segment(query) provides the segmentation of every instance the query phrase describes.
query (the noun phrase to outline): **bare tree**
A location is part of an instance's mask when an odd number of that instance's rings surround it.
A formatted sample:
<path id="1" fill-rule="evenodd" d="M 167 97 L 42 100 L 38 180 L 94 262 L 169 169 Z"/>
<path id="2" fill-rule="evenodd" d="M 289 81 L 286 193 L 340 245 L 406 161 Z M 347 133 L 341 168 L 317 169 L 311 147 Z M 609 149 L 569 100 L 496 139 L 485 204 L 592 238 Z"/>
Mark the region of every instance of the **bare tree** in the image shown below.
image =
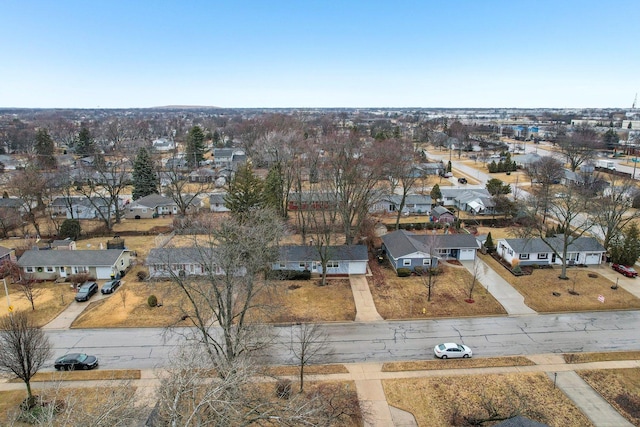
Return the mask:
<path id="1" fill-rule="evenodd" d="M 40 294 L 41 294 L 42 290 L 37 284 L 36 280 L 29 274 L 25 274 L 16 284 L 23 295 L 29 302 L 32 308 L 32 311 L 35 311 L 35 301 Z"/>
<path id="2" fill-rule="evenodd" d="M 189 320 L 197 330 L 197 340 L 203 343 L 219 375 L 226 375 L 233 360 L 262 346 L 269 341 L 269 333 L 257 324 L 252 314 L 259 314 L 267 305 L 258 303 L 258 296 L 270 291 L 272 283 L 260 278 L 277 258 L 277 245 L 283 232 L 283 225 L 274 211 L 258 210 L 248 214 L 245 221 L 207 216 L 200 217 L 196 223 L 199 229 L 194 230 L 192 254 L 194 259 L 204 270 L 204 279 L 194 279 L 170 268 L 171 278 L 187 299 L 188 303 L 184 307 L 184 318 Z M 167 260 L 167 265 L 172 265 L 171 260 Z"/>
<path id="3" fill-rule="evenodd" d="M 621 235 L 623 229 L 630 223 L 640 217 L 640 211 L 632 209 L 633 199 L 637 196 L 638 191 L 633 180 L 626 178 L 619 178 L 614 176 L 611 179 L 610 185 L 597 194 L 599 195 L 592 199 L 590 205 L 596 227 L 600 230 L 603 242 L 603 246 L 608 250 L 612 241 Z"/>
<path id="4" fill-rule="evenodd" d="M 398 139 L 396 140 L 389 140 L 390 148 L 386 152 L 384 163 L 390 187 L 391 194 L 395 194 L 397 188 L 400 193 L 400 203 L 397 211 L 395 228 L 399 229 L 400 219 L 405 206 L 408 194 L 411 194 L 416 183 L 421 176 L 418 170 L 415 166 L 415 155 L 413 143 L 406 139 Z"/>
<path id="5" fill-rule="evenodd" d="M 383 153 L 386 148 L 384 142 L 377 141 L 366 145 L 358 135 L 354 134 L 347 138 L 336 136 L 327 139 L 324 145 L 328 159 L 323 165 L 323 178 L 326 185 L 337 197 L 337 210 L 341 220 L 347 244 L 353 244 L 359 236 L 369 213 L 370 206 L 381 197 L 378 187 L 379 180 L 383 177 L 380 153 Z"/>
<path id="6" fill-rule="evenodd" d="M 163 168 L 158 174 L 161 180 L 166 184 L 165 189 L 165 195 L 173 200 L 176 204 L 180 215 L 186 215 L 189 209 L 193 207 L 199 196 L 211 190 L 212 184 L 207 181 L 189 182 L 186 169 L 181 165 L 179 160 L 174 156 L 168 167 Z"/>
<path id="7" fill-rule="evenodd" d="M 473 300 L 473 292 L 478 281 L 480 277 L 486 273 L 485 271 L 486 265 L 482 262 L 476 257 L 473 264 L 471 271 L 471 277 L 469 281 L 469 297 L 468 295 L 469 300 Z"/>
<path id="8" fill-rule="evenodd" d="M 32 400 L 31 380 L 52 355 L 51 346 L 48 339 L 42 330 L 34 326 L 28 315 L 24 312 L 17 312 L 8 316 L 0 317 L 0 371 L 13 374 L 24 382 L 26 386 L 28 400 Z"/>
<path id="9" fill-rule="evenodd" d="M 33 227 L 37 235 L 40 235 L 40 231 L 39 216 L 44 208 L 44 204 L 45 194 L 48 188 L 47 182 L 39 169 L 34 166 L 28 166 L 28 167 L 14 175 L 7 186 L 13 194 L 17 196 L 22 203 L 22 208 L 25 213 L 25 217 Z"/>
<path id="10" fill-rule="evenodd" d="M 595 129 L 585 124 L 583 124 L 574 129 L 570 136 L 571 137 L 559 139 L 558 144 L 562 152 L 566 157 L 572 171 L 576 171 L 582 164 L 594 158 L 598 148 L 601 148 L 602 144 Z"/>
<path id="11" fill-rule="evenodd" d="M 533 185 L 536 185 L 533 191 L 537 194 L 536 200 L 540 205 L 535 207 L 542 212 L 544 223 L 548 212 L 548 204 L 552 196 L 551 192 L 552 186 L 560 183 L 563 176 L 563 166 L 562 162 L 551 156 L 544 156 L 529 166 L 526 171 L 530 178 Z"/>
<path id="12" fill-rule="evenodd" d="M 304 370 L 307 365 L 322 363 L 331 355 L 333 351 L 329 344 L 328 334 L 317 324 L 304 323 L 292 329 L 291 332 L 290 350 L 299 368 L 300 390 L 301 394 L 304 390 Z"/>
<path id="13" fill-rule="evenodd" d="M 523 237 L 538 237 L 562 260 L 561 279 L 567 279 L 566 271 L 568 259 L 568 248 L 575 240 L 585 235 L 594 225 L 589 209 L 590 200 L 579 188 L 569 186 L 566 192 L 559 194 L 549 202 L 549 215 L 562 232 L 557 236 L 552 232 L 552 228 L 543 223 L 532 207 L 539 206 L 539 202 L 535 200 L 535 196 L 531 196 L 524 206 L 529 208 L 528 216 L 529 226 L 525 228 Z"/>
<path id="14" fill-rule="evenodd" d="M 97 215 L 106 226 L 107 230 L 111 231 L 114 223 L 120 223 L 123 215 L 123 208 L 120 198 L 124 190 L 130 183 L 129 161 L 123 158 L 114 159 L 110 161 L 105 160 L 101 155 L 96 155 L 94 167 L 85 167 L 82 171 L 82 182 L 78 182 L 76 190 L 86 198 L 89 203 L 94 209 Z"/>

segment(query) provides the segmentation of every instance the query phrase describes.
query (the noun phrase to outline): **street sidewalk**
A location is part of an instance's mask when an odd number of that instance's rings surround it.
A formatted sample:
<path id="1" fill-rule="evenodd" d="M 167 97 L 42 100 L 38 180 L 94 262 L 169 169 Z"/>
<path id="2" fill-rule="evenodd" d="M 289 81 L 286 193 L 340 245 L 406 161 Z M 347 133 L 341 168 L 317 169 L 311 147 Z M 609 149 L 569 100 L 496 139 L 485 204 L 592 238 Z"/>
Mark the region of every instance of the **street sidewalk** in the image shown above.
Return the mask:
<path id="1" fill-rule="evenodd" d="M 382 384 L 382 380 L 409 378 L 421 378 L 430 377 L 542 372 L 547 373 L 556 384 L 597 427 L 620 426 L 628 426 L 632 425 L 575 373 L 580 370 L 619 369 L 640 368 L 640 360 L 605 361 L 576 364 L 566 364 L 561 356 L 556 354 L 544 354 L 527 356 L 537 365 L 523 366 L 450 369 L 442 370 L 430 370 L 382 372 L 382 363 L 367 363 L 345 364 L 349 372 L 340 374 L 306 375 L 306 381 L 353 381 L 356 385 L 358 397 L 369 416 L 367 427 L 412 427 L 417 425 L 412 414 L 388 405 Z M 141 399 L 153 404 L 153 391 L 159 382 L 158 377 L 159 372 L 155 370 L 142 370 L 141 379 L 132 381 Z M 83 381 L 65 382 L 64 387 L 85 387 L 89 388 L 112 385 L 123 380 L 102 380 L 98 381 Z M 0 391 L 15 390 L 24 390 L 24 383 L 10 383 L 4 378 L 0 383 Z M 51 384 L 36 382 L 31 384 L 34 389 L 45 388 Z M 297 376 L 291 376 L 291 380 L 296 380 Z"/>
<path id="2" fill-rule="evenodd" d="M 476 261 L 461 261 L 462 264 L 472 275 L 477 273 L 474 272 L 474 263 L 478 263 L 477 279 L 486 288 L 488 292 L 492 294 L 505 309 L 510 316 L 521 315 L 533 315 L 538 314 L 524 303 L 524 297 L 480 258 L 476 258 Z"/>

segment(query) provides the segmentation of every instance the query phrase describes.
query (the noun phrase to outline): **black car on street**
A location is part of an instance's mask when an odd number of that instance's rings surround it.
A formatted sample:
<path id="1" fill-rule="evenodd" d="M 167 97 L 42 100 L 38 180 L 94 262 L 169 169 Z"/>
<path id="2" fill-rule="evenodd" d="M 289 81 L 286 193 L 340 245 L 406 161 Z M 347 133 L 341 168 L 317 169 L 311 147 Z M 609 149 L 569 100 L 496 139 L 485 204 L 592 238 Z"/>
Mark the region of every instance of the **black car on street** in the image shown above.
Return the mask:
<path id="1" fill-rule="evenodd" d="M 89 355 L 82 353 L 71 353 L 56 359 L 54 364 L 55 370 L 86 370 L 93 369 L 98 367 L 98 360 L 96 356 Z"/>

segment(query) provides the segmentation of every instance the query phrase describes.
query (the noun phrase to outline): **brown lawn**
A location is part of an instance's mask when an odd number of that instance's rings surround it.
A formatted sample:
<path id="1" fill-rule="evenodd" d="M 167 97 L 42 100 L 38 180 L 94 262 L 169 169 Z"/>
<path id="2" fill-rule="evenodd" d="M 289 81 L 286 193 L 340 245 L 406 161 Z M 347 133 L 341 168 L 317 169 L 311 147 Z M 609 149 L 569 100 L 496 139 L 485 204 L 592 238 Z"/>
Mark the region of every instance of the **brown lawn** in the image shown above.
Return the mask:
<path id="1" fill-rule="evenodd" d="M 140 263 L 142 263 L 148 254 L 150 249 L 156 247 L 155 239 L 156 235 L 144 235 L 142 236 L 123 236 L 122 238 L 125 243 L 125 247 L 136 252 Z M 112 239 L 109 237 L 98 237 L 94 238 L 77 240 L 77 250 L 99 250 L 101 247 L 101 243 L 103 249 L 107 249 L 107 241 Z"/>
<path id="2" fill-rule="evenodd" d="M 499 413 L 506 414 L 510 408 L 520 410 L 521 414 L 539 422 L 554 426 L 566 427 L 570 426 L 581 427 L 593 425 L 588 418 L 579 411 L 560 389 L 556 388 L 546 375 L 541 373 L 441 377 L 386 380 L 382 381 L 389 404 L 412 413 L 415 417 L 419 426 L 428 427 L 459 425 L 462 420 L 453 418 L 455 413 L 461 416 L 487 417 L 482 407 L 482 399 L 493 402 L 498 409 Z"/>
<path id="3" fill-rule="evenodd" d="M 187 322 L 181 320 L 183 312 L 180 306 L 187 301 L 177 287 L 171 282 L 141 282 L 136 279 L 134 270 L 124 277 L 124 283 L 115 293 L 104 299 L 91 303 L 73 323 L 71 328 L 99 328 L 122 327 L 166 327 L 172 325 L 187 325 Z M 147 299 L 152 294 L 156 296 L 161 307 L 148 307 Z"/>
<path id="4" fill-rule="evenodd" d="M 584 363 L 606 361 L 631 360 L 640 360 L 640 351 L 621 351 L 617 352 L 591 353 L 573 353 L 563 354 L 566 363 Z"/>
<path id="5" fill-rule="evenodd" d="M 129 370 L 125 369 L 121 370 L 106 370 L 96 369 L 98 370 L 86 371 L 67 371 L 39 372 L 30 380 L 33 382 L 69 381 L 86 381 L 109 380 L 136 380 L 141 378 L 141 372 L 138 370 Z M 22 380 L 18 379 L 12 379 L 8 382 L 15 383 L 22 383 Z"/>
<path id="6" fill-rule="evenodd" d="M 614 369 L 598 370 L 576 371 L 580 376 L 619 412 L 634 425 L 640 425 L 640 368 L 630 368 L 628 369 Z"/>
<path id="7" fill-rule="evenodd" d="M 112 295 L 99 301 L 92 302 L 72 324 L 72 328 L 147 327 L 185 326 L 190 325 L 189 320 L 182 320 L 184 312 L 181 307 L 188 307 L 186 299 L 176 284 L 170 281 L 155 281 L 141 282 L 137 280 L 135 269 L 124 277 L 124 284 Z M 282 281 L 274 282 L 274 288 L 263 296 L 264 302 L 270 308 L 268 316 L 259 317 L 260 321 L 279 323 L 286 322 L 312 322 L 351 321 L 355 319 L 355 307 L 348 279 L 328 280 L 328 286 L 320 287 L 317 280 L 303 281 Z M 156 296 L 161 306 L 152 308 L 148 306 L 147 299 L 152 294 Z"/>
<path id="8" fill-rule="evenodd" d="M 529 366 L 536 365 L 533 361 L 523 356 L 515 356 L 511 357 L 501 357 L 481 358 L 445 360 L 436 360 L 405 362 L 392 362 L 384 363 L 382 370 L 384 372 L 428 370 L 458 369 L 473 368 L 496 367 Z"/>
<path id="9" fill-rule="evenodd" d="M 45 282 L 40 284 L 35 285 L 34 299 L 35 310 L 32 310 L 31 304 L 21 291 L 17 285 L 9 285 L 9 299 L 14 312 L 20 311 L 24 311 L 28 312 L 36 326 L 44 326 L 52 320 L 73 302 L 75 295 L 75 291 L 66 283 L 57 284 L 50 282 Z M 1 290 L 2 296 L 0 299 L 0 309 L 3 317 L 7 312 L 7 298 L 4 293 L 4 289 Z"/>
<path id="10" fill-rule="evenodd" d="M 472 277 L 465 268 L 442 263 L 443 273 L 437 277 L 436 282 L 432 289 L 432 295 L 431 302 L 427 301 L 427 289 L 423 283 L 425 276 L 419 277 L 414 276 L 401 278 L 386 264 L 382 266 L 372 261 L 370 265 L 374 277 L 368 277 L 369 285 L 378 312 L 384 319 L 401 319 L 476 316 L 503 315 L 507 313 L 496 299 L 477 282 L 473 292 L 473 304 L 465 301 L 469 296 L 469 289 Z"/>
<path id="11" fill-rule="evenodd" d="M 480 255 L 482 259 L 502 277 L 514 286 L 524 297 L 524 303 L 537 312 L 554 312 L 635 309 L 640 308 L 640 300 L 628 292 L 621 288 L 614 290 L 610 287 L 615 284 L 592 270 L 576 267 L 567 269 L 568 280 L 559 280 L 560 267 L 555 267 L 551 269 L 535 269 L 532 275 L 514 276 L 494 259 L 487 255 Z M 600 295 L 604 297 L 604 303 L 597 300 Z M 579 295 L 572 295 L 569 291 L 575 291 Z M 559 296 L 553 296 L 554 292 L 559 293 Z M 588 277 L 593 273 L 596 277 Z"/>

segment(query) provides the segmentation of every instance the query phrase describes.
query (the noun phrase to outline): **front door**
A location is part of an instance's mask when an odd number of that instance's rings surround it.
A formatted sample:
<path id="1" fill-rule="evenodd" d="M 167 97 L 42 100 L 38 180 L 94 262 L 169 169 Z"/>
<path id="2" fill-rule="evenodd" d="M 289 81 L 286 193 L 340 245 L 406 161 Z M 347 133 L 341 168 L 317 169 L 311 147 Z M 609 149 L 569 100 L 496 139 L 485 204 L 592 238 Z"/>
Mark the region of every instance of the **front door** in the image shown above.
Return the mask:
<path id="1" fill-rule="evenodd" d="M 556 262 L 556 254 L 554 254 L 556 253 L 552 254 L 551 262 L 554 263 Z"/>

